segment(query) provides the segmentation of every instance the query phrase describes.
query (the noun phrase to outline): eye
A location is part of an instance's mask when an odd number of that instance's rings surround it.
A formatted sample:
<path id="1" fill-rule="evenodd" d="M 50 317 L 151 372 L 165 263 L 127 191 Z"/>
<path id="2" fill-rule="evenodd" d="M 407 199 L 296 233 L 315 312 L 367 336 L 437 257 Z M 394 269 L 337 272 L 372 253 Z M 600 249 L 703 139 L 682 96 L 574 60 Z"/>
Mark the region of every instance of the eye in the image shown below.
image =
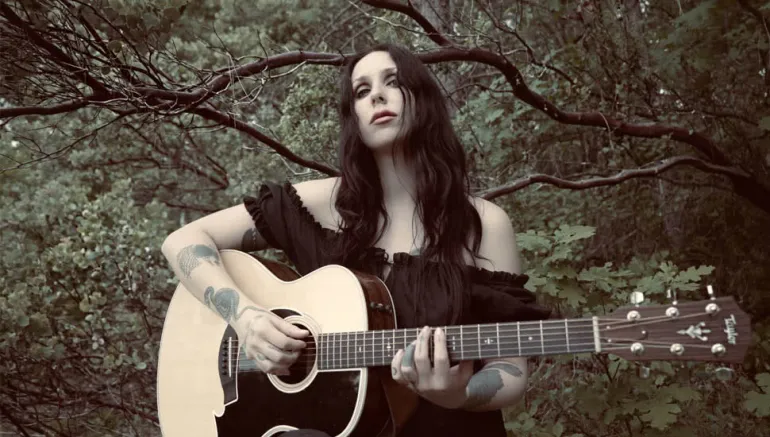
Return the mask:
<path id="1" fill-rule="evenodd" d="M 369 91 L 364 87 L 358 87 L 360 88 L 356 91 L 355 96 L 357 98 L 362 98 L 364 92 Z"/>

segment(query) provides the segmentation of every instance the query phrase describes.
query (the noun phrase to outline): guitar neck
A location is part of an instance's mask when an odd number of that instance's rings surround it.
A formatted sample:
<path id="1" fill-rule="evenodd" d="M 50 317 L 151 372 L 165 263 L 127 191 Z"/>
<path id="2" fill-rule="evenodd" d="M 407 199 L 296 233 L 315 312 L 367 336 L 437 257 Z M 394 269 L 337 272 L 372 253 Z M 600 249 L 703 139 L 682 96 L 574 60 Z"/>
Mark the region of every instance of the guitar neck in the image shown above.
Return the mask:
<path id="1" fill-rule="evenodd" d="M 571 319 L 454 326 L 444 327 L 449 357 L 452 362 L 471 360 L 525 356 L 569 354 L 587 352 L 600 352 L 597 318 L 591 319 Z M 316 342 L 318 370 L 347 369 L 389 365 L 398 349 L 404 349 L 415 340 L 420 332 L 419 328 L 406 329 L 331 333 L 321 334 Z"/>

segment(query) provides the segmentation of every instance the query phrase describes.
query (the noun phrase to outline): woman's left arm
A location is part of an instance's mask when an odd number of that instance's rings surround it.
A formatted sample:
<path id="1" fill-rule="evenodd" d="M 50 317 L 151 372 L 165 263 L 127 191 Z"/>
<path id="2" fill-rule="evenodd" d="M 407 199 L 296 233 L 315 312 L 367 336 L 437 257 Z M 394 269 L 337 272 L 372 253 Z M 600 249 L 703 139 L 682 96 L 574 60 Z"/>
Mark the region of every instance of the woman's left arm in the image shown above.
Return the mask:
<path id="1" fill-rule="evenodd" d="M 484 367 L 471 377 L 466 388 L 467 400 L 463 406 L 464 409 L 475 411 L 497 410 L 514 404 L 520 401 L 526 391 L 528 380 L 527 357 L 515 357 L 484 360 Z M 485 266 L 490 270 L 500 270 L 515 274 L 521 274 L 521 264 L 513 227 L 510 218 L 502 208 L 488 201 L 477 201 L 477 208 L 481 217 L 483 230 L 479 253 L 484 258 L 488 259 L 491 265 Z M 481 264 L 488 264 L 482 258 Z"/>

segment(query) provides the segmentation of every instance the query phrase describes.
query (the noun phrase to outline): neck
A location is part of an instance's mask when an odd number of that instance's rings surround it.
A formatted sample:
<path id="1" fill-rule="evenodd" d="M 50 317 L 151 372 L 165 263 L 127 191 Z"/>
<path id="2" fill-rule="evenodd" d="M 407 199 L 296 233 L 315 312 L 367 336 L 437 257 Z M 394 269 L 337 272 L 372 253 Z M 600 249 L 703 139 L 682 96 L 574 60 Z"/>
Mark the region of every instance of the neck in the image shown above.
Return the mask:
<path id="1" fill-rule="evenodd" d="M 392 151 L 388 153 L 376 153 L 374 157 L 379 170 L 381 184 L 383 192 L 383 198 L 386 205 L 401 205 L 412 204 L 416 198 L 416 184 L 413 172 L 400 156 L 393 159 Z"/>

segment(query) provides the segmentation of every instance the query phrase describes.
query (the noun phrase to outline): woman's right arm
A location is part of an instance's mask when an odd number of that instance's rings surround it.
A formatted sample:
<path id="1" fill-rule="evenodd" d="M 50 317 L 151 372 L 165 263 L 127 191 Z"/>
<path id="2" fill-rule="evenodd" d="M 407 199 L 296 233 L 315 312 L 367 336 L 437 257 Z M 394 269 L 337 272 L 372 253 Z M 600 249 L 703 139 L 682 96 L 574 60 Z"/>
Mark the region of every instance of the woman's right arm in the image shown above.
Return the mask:
<path id="1" fill-rule="evenodd" d="M 211 214 L 186 225 L 170 234 L 163 242 L 161 250 L 181 283 L 202 303 L 218 314 L 235 329 L 248 354 L 259 360 L 264 371 L 279 373 L 286 370 L 304 345 L 299 339 L 307 333 L 257 305 L 241 292 L 226 271 L 219 255 L 219 250 L 232 249 L 248 252 L 263 250 L 269 246 L 257 230 L 252 219 L 245 206 L 241 204 Z"/>

